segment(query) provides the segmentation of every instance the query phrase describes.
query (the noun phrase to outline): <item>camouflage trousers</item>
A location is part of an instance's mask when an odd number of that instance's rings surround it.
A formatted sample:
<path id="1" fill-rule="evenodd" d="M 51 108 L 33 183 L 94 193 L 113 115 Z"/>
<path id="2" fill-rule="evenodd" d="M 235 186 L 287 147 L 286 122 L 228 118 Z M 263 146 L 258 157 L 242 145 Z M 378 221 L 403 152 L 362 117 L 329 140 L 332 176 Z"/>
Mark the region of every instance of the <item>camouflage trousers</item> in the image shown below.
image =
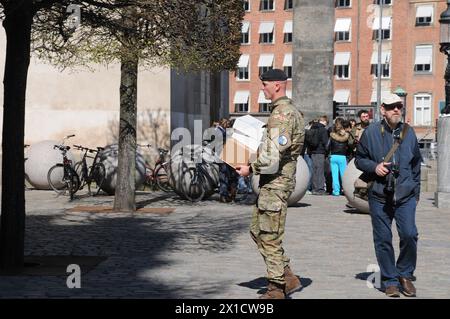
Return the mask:
<path id="1" fill-rule="evenodd" d="M 289 265 L 290 259 L 286 256 L 282 246 L 282 242 L 284 235 L 287 210 L 287 200 L 291 193 L 290 191 L 278 190 L 262 187 L 260 191 L 256 205 L 253 212 L 252 220 L 250 230 L 251 237 L 255 242 L 265 262 L 267 269 L 267 280 L 280 284 L 285 284 L 284 275 L 284 268 Z"/>

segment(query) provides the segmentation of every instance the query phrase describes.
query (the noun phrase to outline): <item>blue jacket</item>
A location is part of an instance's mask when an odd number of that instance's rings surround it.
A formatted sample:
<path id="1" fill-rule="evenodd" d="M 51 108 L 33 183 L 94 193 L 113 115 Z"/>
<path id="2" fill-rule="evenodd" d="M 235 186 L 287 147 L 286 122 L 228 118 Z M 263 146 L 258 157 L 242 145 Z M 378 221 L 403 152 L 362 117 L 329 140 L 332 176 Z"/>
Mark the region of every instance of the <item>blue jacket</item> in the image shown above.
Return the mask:
<path id="1" fill-rule="evenodd" d="M 392 147 L 394 140 L 394 133 L 399 134 L 403 128 L 403 123 L 399 123 L 393 132 L 383 119 L 381 122 L 373 123 L 364 131 L 357 147 L 355 164 L 358 169 L 370 175 L 375 180 L 368 192 L 369 197 L 385 203 L 388 200 L 392 200 L 394 204 L 400 204 L 408 200 L 414 196 L 418 201 L 420 194 L 420 173 L 422 158 L 416 136 L 412 127 L 409 128 L 399 147 L 389 162 L 398 166 L 398 173 L 394 174 L 395 178 L 395 190 L 392 197 L 386 194 L 385 190 L 387 178 L 376 175 L 375 170 L 377 165 L 382 162 L 384 158 Z M 384 133 L 382 133 L 382 125 L 384 128 Z"/>

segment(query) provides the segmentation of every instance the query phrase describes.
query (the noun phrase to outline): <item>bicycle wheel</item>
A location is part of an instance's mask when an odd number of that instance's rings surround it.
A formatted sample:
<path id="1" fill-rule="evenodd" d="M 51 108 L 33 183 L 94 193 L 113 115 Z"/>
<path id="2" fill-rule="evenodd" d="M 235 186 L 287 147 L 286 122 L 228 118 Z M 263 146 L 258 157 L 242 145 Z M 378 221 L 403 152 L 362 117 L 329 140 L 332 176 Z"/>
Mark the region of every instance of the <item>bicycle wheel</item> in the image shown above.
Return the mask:
<path id="1" fill-rule="evenodd" d="M 205 190 L 202 184 L 202 180 L 201 173 L 199 172 L 194 168 L 190 168 L 186 175 L 191 177 L 191 179 L 187 182 L 189 183 L 183 183 L 183 194 L 185 198 L 192 202 L 197 202 L 201 200 L 202 200 L 205 195 Z"/>
<path id="2" fill-rule="evenodd" d="M 47 174 L 47 180 L 51 189 L 55 191 L 56 193 L 63 196 L 68 189 L 68 185 L 64 179 L 64 168 L 62 164 L 58 164 L 53 166 L 52 166 L 49 170 Z"/>
<path id="3" fill-rule="evenodd" d="M 97 188 L 95 195 L 98 195 L 104 182 L 106 178 L 106 171 L 105 167 L 103 163 L 97 163 L 92 166 L 90 174 L 90 181 L 95 181 Z"/>
<path id="4" fill-rule="evenodd" d="M 78 175 L 75 170 L 71 167 L 68 167 L 67 170 L 68 170 L 67 173 L 68 178 L 67 183 L 70 196 L 70 200 L 73 200 L 74 196 L 75 193 L 79 190 L 80 186 L 80 180 Z"/>
<path id="5" fill-rule="evenodd" d="M 75 171 L 78 175 L 80 182 L 80 189 L 82 189 L 87 183 L 88 182 L 86 178 L 87 175 L 84 171 L 83 173 L 83 163 L 84 162 L 80 161 L 76 163 L 75 162 L 74 169 Z"/>
<path id="6" fill-rule="evenodd" d="M 205 194 L 205 190 L 204 189 L 200 184 L 196 183 L 191 183 L 187 188 L 187 189 L 184 193 L 185 198 L 192 202 L 197 202 L 202 200 Z"/>
<path id="7" fill-rule="evenodd" d="M 169 179 L 166 171 L 164 167 L 165 166 L 160 166 L 156 169 L 155 174 L 156 184 L 162 191 L 167 192 L 171 191 L 172 189 L 169 183 Z"/>

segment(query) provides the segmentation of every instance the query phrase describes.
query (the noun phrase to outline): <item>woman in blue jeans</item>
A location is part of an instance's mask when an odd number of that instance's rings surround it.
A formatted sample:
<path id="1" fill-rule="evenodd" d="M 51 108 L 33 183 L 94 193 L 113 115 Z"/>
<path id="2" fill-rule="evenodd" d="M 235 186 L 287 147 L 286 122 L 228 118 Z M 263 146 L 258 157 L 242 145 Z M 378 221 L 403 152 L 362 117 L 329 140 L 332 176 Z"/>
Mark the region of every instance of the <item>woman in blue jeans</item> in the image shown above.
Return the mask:
<path id="1" fill-rule="evenodd" d="M 341 195 L 341 187 L 340 180 L 342 180 L 347 164 L 347 154 L 353 142 L 349 130 L 351 130 L 350 126 L 350 122 L 341 118 L 336 118 L 332 131 L 330 135 L 329 145 L 330 159 L 330 165 L 332 177 L 332 195 L 337 196 Z"/>

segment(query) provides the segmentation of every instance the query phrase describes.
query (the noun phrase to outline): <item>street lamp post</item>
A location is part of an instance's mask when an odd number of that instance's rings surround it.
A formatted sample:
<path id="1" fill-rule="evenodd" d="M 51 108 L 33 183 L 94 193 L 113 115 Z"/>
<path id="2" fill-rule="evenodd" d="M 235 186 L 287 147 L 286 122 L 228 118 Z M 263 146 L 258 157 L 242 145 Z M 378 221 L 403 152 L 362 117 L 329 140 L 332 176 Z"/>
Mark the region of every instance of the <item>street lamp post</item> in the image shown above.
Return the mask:
<path id="1" fill-rule="evenodd" d="M 447 65 L 444 76 L 445 82 L 445 106 L 441 113 L 438 122 L 437 136 L 438 150 L 437 170 L 438 180 L 437 191 L 435 195 L 435 203 L 437 207 L 449 207 L 450 203 L 450 148 L 448 148 L 450 141 L 450 0 L 447 0 L 447 8 L 440 16 L 440 51 L 447 56 Z"/>
<path id="2" fill-rule="evenodd" d="M 402 118 L 403 116 L 403 122 L 406 122 L 406 99 L 407 93 L 399 84 L 394 92 L 394 93 L 402 99 L 403 105 Z"/>

